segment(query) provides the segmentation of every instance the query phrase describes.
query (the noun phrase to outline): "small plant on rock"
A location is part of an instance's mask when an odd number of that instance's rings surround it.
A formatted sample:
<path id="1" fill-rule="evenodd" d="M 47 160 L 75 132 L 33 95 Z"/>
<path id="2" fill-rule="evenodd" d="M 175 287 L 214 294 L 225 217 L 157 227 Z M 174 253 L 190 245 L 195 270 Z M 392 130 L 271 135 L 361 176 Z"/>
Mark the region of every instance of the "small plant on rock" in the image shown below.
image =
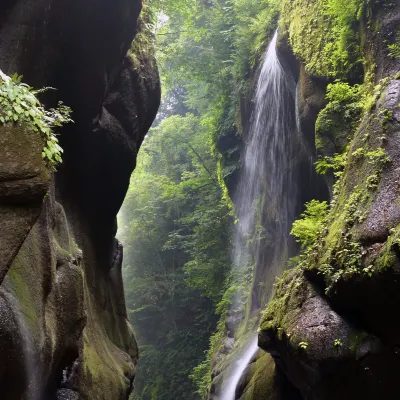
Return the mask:
<path id="1" fill-rule="evenodd" d="M 339 339 L 335 339 L 333 343 L 334 347 L 338 349 L 342 348 L 343 346 L 343 344 L 341 340 Z"/>
<path id="2" fill-rule="evenodd" d="M 301 350 L 307 350 L 307 349 L 309 345 L 309 343 L 307 342 L 300 342 L 299 345 L 298 345 Z"/>
<path id="3" fill-rule="evenodd" d="M 41 104 L 36 96 L 49 88 L 39 90 L 35 90 L 29 86 L 21 82 L 21 77 L 15 74 L 11 78 L 0 70 L 0 124 L 25 124 L 41 135 L 44 142 L 44 146 L 42 156 L 47 165 L 51 170 L 55 170 L 57 165 L 62 162 L 62 148 L 59 146 L 57 137 L 54 133 L 54 128 L 65 124 L 72 121 L 70 117 L 71 109 L 60 102 L 57 108 L 47 110 Z"/>
<path id="4" fill-rule="evenodd" d="M 327 202 L 321 202 L 316 200 L 312 200 L 312 201 L 306 204 L 306 209 L 301 216 L 302 218 L 294 222 L 291 233 L 301 245 L 303 249 L 312 246 L 317 240 L 319 236 L 320 232 L 323 227 L 323 223 L 327 215 L 329 210 L 329 206 Z"/>
<path id="5" fill-rule="evenodd" d="M 388 48 L 390 57 L 397 59 L 399 59 L 400 57 L 400 45 L 396 43 L 388 45 Z"/>

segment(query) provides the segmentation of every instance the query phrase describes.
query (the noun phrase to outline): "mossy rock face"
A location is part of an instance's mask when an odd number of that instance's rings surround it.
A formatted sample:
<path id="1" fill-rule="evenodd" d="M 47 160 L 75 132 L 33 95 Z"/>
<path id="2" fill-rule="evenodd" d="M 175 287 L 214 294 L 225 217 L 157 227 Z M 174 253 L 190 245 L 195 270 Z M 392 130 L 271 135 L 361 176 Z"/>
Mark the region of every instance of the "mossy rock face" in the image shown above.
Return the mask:
<path id="1" fill-rule="evenodd" d="M 294 53 L 298 59 L 304 63 L 307 73 L 313 77 L 324 78 L 341 78 L 345 77 L 358 67 L 357 58 L 360 54 L 357 37 L 358 16 L 362 11 L 363 6 L 360 1 L 351 1 L 345 6 L 341 7 L 342 11 L 346 10 L 348 14 L 343 18 L 331 4 L 335 2 L 319 0 L 286 0 L 282 2 L 281 21 L 281 26 L 288 38 Z"/>
<path id="2" fill-rule="evenodd" d="M 259 338 L 259 345 L 274 357 L 280 369 L 294 386 L 299 390 L 303 398 L 312 399 L 346 399 L 361 398 L 374 399 L 381 394 L 390 395 L 398 392 L 394 371 L 400 366 L 395 347 L 384 344 L 380 338 L 357 327 L 332 308 L 327 299 L 312 287 L 301 271 L 293 271 L 280 283 L 274 300 L 267 309 L 262 320 Z M 393 399 L 397 397 L 384 397 Z"/>
<path id="3" fill-rule="evenodd" d="M 16 255 L 27 235 L 39 216 L 43 199 L 50 187 L 50 175 L 42 159 L 43 140 L 31 127 L 17 124 L 0 125 L 0 146 L 1 150 L 0 171 L 0 221 L 2 228 L 0 235 L 0 285 L 11 264 L 12 260 Z"/>
<path id="4" fill-rule="evenodd" d="M 305 136 L 310 153 L 315 153 L 315 126 L 319 112 L 326 106 L 327 102 L 325 97 L 326 91 L 327 81 L 323 79 L 318 79 L 308 75 L 303 64 L 301 64 L 298 85 L 298 115 L 301 131 Z"/>
<path id="5" fill-rule="evenodd" d="M 260 350 L 256 357 L 247 369 L 241 381 L 237 390 L 237 396 L 240 396 L 238 400 L 300 400 L 302 399 L 299 393 L 289 382 L 276 365 L 272 357 L 268 354 Z"/>
<path id="6" fill-rule="evenodd" d="M 29 130 L 16 125 L 0 126 L 0 220 L 3 230 L 0 236 L 0 397 L 15 400 L 30 398 L 49 399 L 126 400 L 132 389 L 138 350 L 133 331 L 128 322 L 121 277 L 122 247 L 116 240 L 116 215 L 123 202 L 140 146 L 155 116 L 160 100 L 160 87 L 157 69 L 152 55 L 143 50 L 138 66 L 128 53 L 135 35 L 142 2 L 138 0 L 123 0 L 113 3 L 103 0 L 70 3 L 66 9 L 64 2 L 54 1 L 50 8 L 47 0 L 11 0 L 0 3 L 0 69 L 10 75 L 17 71 L 33 87 L 55 87 L 58 91 L 49 91 L 41 99 L 48 109 L 60 100 L 72 108 L 74 123 L 57 131 L 63 151 L 63 161 L 52 181 L 41 159 L 43 144 L 39 136 Z M 93 6 L 97 12 L 93 19 Z"/>
<path id="7" fill-rule="evenodd" d="M 397 228 L 400 222 L 400 206 L 398 200 L 398 186 L 400 166 L 399 125 L 400 80 L 388 80 L 385 85 L 372 113 L 365 115 L 351 143 L 346 168 L 337 186 L 337 194 L 328 221 L 326 229 L 315 248 L 315 253 L 307 261 L 306 270 L 307 276 L 318 285 L 322 284 L 322 289 L 336 306 L 355 314 L 358 320 L 371 332 L 378 333 L 382 338 L 394 340 L 392 332 L 396 331 L 397 324 L 394 320 L 390 326 L 384 321 L 395 311 L 400 300 L 398 279 L 399 273 L 399 261 L 397 255 Z"/>
<path id="8" fill-rule="evenodd" d="M 400 395 L 396 373 L 400 366 L 397 347 L 400 340 L 400 324 L 395 316 L 400 304 L 399 197 L 400 167 L 400 82 L 398 78 L 399 65 L 389 58 L 382 45 L 390 30 L 400 19 L 400 6 L 394 3 L 390 5 L 375 4 L 372 8 L 365 9 L 364 20 L 360 20 L 362 47 L 366 61 L 366 72 L 375 63 L 375 95 L 368 100 L 361 118 L 353 123 L 346 139 L 345 115 L 331 113 L 325 116 L 332 120 L 340 119 L 321 141 L 321 151 L 329 154 L 348 145 L 347 163 L 335 187 L 331 211 L 319 239 L 299 260 L 299 267 L 285 274 L 277 285 L 275 296 L 264 313 L 259 339 L 260 346 L 272 355 L 280 369 L 301 394 L 303 398 L 319 400 L 364 398 L 372 400 L 378 398 L 397 399 Z M 365 82 L 365 91 L 370 83 Z M 295 1 L 293 7 L 302 2 Z"/>

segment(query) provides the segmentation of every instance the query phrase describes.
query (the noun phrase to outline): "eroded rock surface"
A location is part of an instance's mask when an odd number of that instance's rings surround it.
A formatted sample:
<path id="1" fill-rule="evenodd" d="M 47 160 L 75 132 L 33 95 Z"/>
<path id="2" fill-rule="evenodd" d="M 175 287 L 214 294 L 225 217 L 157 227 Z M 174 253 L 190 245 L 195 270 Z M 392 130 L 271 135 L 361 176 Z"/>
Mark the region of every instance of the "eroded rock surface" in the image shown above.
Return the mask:
<path id="1" fill-rule="evenodd" d="M 24 76 L 24 81 L 37 88 L 51 86 L 58 90 L 48 92 L 42 100 L 48 106 L 53 106 L 59 99 L 72 108 L 74 123 L 60 130 L 60 141 L 64 149 L 64 162 L 52 179 L 41 158 L 42 144 L 39 135 L 20 127 L 0 126 L 0 389 L 1 397 L 9 400 L 32 399 L 73 399 L 98 400 L 127 399 L 132 388 L 138 354 L 135 338 L 127 319 L 121 275 L 123 248 L 116 240 L 116 215 L 124 198 L 140 145 L 154 118 L 159 105 L 160 93 L 157 69 L 151 54 L 134 57 L 128 53 L 137 30 L 141 1 L 119 0 L 112 2 L 102 0 L 73 2 L 62 0 L 7 0 L 0 3 L 0 69 L 9 74 L 17 73 Z"/>
<path id="2" fill-rule="evenodd" d="M 344 129 L 344 124 L 334 125 L 339 136 L 321 138 L 321 154 L 330 155 L 347 151 L 347 161 L 340 181 L 336 186 L 334 202 L 325 227 L 317 243 L 296 269 L 285 274 L 278 284 L 275 297 L 264 314 L 259 337 L 259 346 L 271 354 L 277 366 L 304 399 L 326 400 L 333 399 L 397 399 L 400 395 L 397 373 L 400 367 L 399 348 L 399 322 L 395 316 L 400 303 L 399 215 L 399 108 L 400 90 L 399 77 L 400 61 L 389 54 L 386 43 L 395 41 L 400 20 L 400 8 L 398 2 L 387 5 L 376 2 L 366 11 L 360 26 L 362 51 L 367 61 L 365 67 L 367 72 L 372 62 L 374 74 L 375 99 L 356 121 L 355 128 Z M 319 97 L 318 90 L 303 85 L 301 89 L 304 102 L 313 97 L 313 93 Z M 300 111 L 308 108 L 302 104 Z"/>

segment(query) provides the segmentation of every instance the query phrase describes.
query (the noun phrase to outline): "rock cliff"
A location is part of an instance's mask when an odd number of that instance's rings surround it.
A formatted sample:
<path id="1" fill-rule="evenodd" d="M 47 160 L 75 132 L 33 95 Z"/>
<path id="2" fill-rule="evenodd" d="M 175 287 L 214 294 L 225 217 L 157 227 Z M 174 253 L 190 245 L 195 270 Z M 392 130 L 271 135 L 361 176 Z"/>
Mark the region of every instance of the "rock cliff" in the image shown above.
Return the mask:
<path id="1" fill-rule="evenodd" d="M 23 75 L 23 81 L 36 88 L 54 87 L 41 98 L 45 106 L 54 106 L 60 99 L 72 109 L 74 122 L 59 130 L 59 140 L 64 150 L 63 163 L 54 174 L 49 172 L 41 157 L 43 141 L 30 127 L 17 124 L 0 125 L 0 219 L 2 226 L 0 237 L 0 392 L 4 399 L 77 399 L 96 400 L 127 399 L 132 388 L 138 354 L 135 338 L 127 319 L 121 273 L 123 247 L 116 239 L 116 215 L 124 199 L 140 145 L 156 114 L 160 98 L 159 78 L 153 57 L 131 43 L 140 28 L 141 1 L 118 0 L 111 2 L 103 0 L 72 2 L 68 0 L 7 0 L 0 3 L 0 69 L 5 73 Z"/>
<path id="2" fill-rule="evenodd" d="M 337 175 L 327 173 L 326 181 L 331 193 L 331 208 L 318 239 L 298 260 L 298 266 L 284 275 L 278 282 L 275 297 L 264 313 L 259 336 L 259 346 L 272 355 L 276 373 L 271 375 L 271 360 L 260 370 L 264 379 L 273 385 L 276 379 L 285 379 L 298 393 L 282 397 L 288 399 L 397 399 L 400 394 L 396 376 L 400 363 L 398 347 L 399 339 L 398 322 L 394 316 L 399 305 L 399 212 L 398 208 L 399 146 L 400 62 L 396 50 L 399 44 L 398 29 L 400 21 L 400 2 L 361 2 L 335 41 L 328 15 L 322 11 L 324 2 L 314 1 L 285 2 L 281 35 L 283 43 L 289 43 L 300 64 L 299 109 L 301 125 L 315 137 L 315 148 L 322 157 L 342 154 L 344 159 Z M 342 88 L 352 88 L 339 98 L 325 97 L 326 87 L 337 78 L 345 84 Z M 347 53 L 334 48 L 344 32 L 351 34 L 352 41 L 348 43 Z M 279 390 L 265 396 L 265 391 L 245 399 L 281 398 Z M 249 370 L 247 391 L 258 386 L 256 375 Z M 309 52 L 307 42 L 311 38 L 319 43 L 314 52 Z M 336 69 L 332 66 L 336 56 L 348 62 Z M 351 98 L 357 90 L 357 99 Z"/>

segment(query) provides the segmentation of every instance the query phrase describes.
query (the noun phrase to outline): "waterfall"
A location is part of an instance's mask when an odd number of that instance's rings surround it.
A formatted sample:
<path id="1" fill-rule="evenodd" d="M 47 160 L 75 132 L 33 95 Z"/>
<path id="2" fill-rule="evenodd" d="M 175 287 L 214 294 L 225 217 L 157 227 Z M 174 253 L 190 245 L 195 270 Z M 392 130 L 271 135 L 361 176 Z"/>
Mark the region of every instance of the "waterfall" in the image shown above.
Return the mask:
<path id="1" fill-rule="evenodd" d="M 293 78 L 285 72 L 278 58 L 276 49 L 277 33 L 275 33 L 264 58 L 254 98 L 254 109 L 244 149 L 242 171 L 235 199 L 238 217 L 236 232 L 234 254 L 234 276 L 242 280 L 250 270 L 255 278 L 253 292 L 251 308 L 255 310 L 265 306 L 272 293 L 272 286 L 276 276 L 282 272 L 291 253 L 289 237 L 296 210 L 296 176 L 295 157 L 301 151 L 296 128 L 296 84 Z M 223 384 L 221 400 L 234 400 L 236 388 L 241 377 L 251 359 L 257 351 L 257 341 L 253 338 L 247 345 L 243 354 L 238 363 L 231 370 L 230 376 Z M 231 315 L 238 311 L 246 293 L 239 291 L 232 303 Z M 259 304 L 257 292 L 258 282 L 263 282 L 264 290 L 265 304 Z"/>
<path id="2" fill-rule="evenodd" d="M 258 349 L 258 337 L 256 337 L 251 340 L 249 345 L 245 349 L 241 357 L 236 362 L 229 380 L 226 384 L 226 389 L 221 397 L 221 400 L 235 400 L 235 394 L 238 383 L 248 365 L 256 353 Z"/>
<path id="3" fill-rule="evenodd" d="M 291 163 L 296 153 L 294 147 L 297 140 L 295 104 L 296 85 L 294 79 L 285 72 L 278 59 L 276 49 L 277 33 L 275 33 L 264 59 L 254 98 L 254 109 L 244 151 L 242 172 L 235 199 L 238 216 L 234 253 L 234 271 L 239 275 L 251 264 L 263 269 L 263 282 L 270 287 L 286 260 L 289 252 L 288 238 L 295 213 L 296 201 L 296 180 Z M 240 299 L 235 299 L 237 304 Z"/>
<path id="4" fill-rule="evenodd" d="M 2 293 L 14 314 L 15 322 L 18 327 L 18 331 L 15 335 L 19 335 L 19 343 L 21 347 L 20 349 L 22 353 L 24 368 L 26 383 L 26 388 L 23 396 L 23 400 L 40 400 L 41 398 L 42 383 L 39 376 L 38 369 L 38 360 L 35 354 L 35 348 L 31 331 L 28 326 L 24 315 L 21 309 L 20 301 L 13 291 L 3 286 L 4 289 Z"/>

